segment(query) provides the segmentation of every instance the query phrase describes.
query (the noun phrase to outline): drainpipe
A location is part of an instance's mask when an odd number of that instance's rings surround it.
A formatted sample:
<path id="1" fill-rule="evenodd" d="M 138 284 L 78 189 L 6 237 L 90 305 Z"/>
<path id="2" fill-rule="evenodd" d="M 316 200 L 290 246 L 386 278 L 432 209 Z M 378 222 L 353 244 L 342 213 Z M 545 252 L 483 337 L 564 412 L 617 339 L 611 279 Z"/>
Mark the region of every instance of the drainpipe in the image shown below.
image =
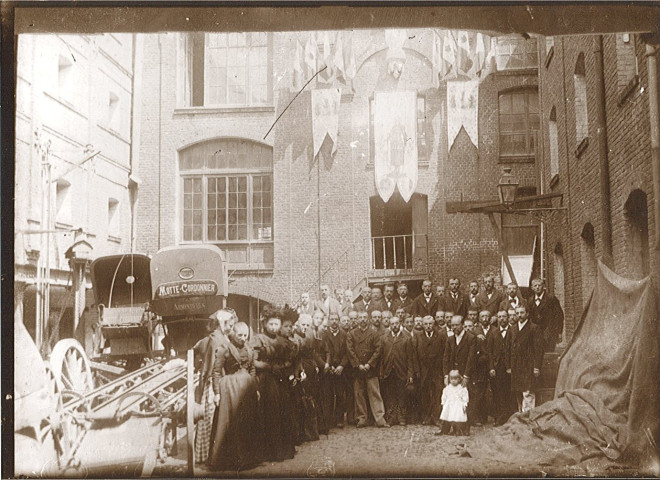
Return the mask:
<path id="1" fill-rule="evenodd" d="M 654 45 L 646 43 L 646 52 L 648 76 L 648 86 L 649 104 L 651 151 L 654 204 L 655 230 L 655 246 L 656 254 L 660 249 L 660 120 L 658 92 L 657 51 Z"/>
<path id="2" fill-rule="evenodd" d="M 600 177 L 600 188 L 601 208 L 600 212 L 602 243 L 602 261 L 609 267 L 613 269 L 611 216 L 610 199 L 610 184 L 608 150 L 606 105 L 605 88 L 605 82 L 603 62 L 603 35 L 596 35 L 593 39 L 593 47 L 595 61 L 596 79 L 597 127 L 597 136 Z"/>

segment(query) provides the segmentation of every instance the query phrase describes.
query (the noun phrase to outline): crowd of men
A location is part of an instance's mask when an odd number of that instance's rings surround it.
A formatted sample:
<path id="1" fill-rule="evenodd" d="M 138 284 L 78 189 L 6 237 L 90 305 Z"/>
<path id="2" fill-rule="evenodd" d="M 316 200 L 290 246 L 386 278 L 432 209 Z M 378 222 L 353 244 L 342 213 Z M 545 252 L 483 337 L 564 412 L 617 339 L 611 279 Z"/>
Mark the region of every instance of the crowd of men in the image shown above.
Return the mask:
<path id="1" fill-rule="evenodd" d="M 467 292 L 463 291 L 459 278 L 450 278 L 446 287 L 438 284 L 434 290 L 430 279 L 423 282 L 421 295 L 410 299 L 407 284 L 385 285 L 384 289 L 364 287 L 356 302 L 351 302 L 352 291 L 336 290 L 333 298 L 328 285 L 321 285 L 319 298 L 312 302 L 307 293 L 302 294 L 297 308 L 298 318 L 294 329 L 301 337 L 310 335 L 318 340 L 307 367 L 318 387 L 311 390 L 319 407 L 319 421 L 329 428 L 342 427 L 347 422 L 361 428 L 371 424 L 381 427 L 414 423 L 440 425 L 441 395 L 450 371 L 457 370 L 469 392 L 468 425 L 480 425 L 492 421 L 497 425 L 505 422 L 511 414 L 534 406 L 534 394 L 541 371 L 544 352 L 554 350 L 563 330 L 563 312 L 557 299 L 547 292 L 543 279 L 534 279 L 531 283 L 531 295 L 524 299 L 515 283 L 507 284 L 505 293 L 496 289 L 492 277 L 486 276 L 481 287 L 477 281 L 471 281 Z"/>

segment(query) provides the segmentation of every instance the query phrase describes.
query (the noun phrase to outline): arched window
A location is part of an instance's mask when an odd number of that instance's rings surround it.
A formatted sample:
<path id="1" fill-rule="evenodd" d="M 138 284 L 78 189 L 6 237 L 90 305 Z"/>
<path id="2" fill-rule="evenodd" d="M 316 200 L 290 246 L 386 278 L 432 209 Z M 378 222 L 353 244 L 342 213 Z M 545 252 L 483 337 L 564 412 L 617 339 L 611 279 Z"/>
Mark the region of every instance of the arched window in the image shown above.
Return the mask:
<path id="1" fill-rule="evenodd" d="M 642 277 L 648 275 L 650 271 L 649 236 L 648 229 L 648 215 L 647 196 L 645 192 L 638 189 L 632 192 L 628 198 L 624 206 L 624 210 L 628 228 L 627 236 L 628 254 L 628 265 L 630 269 L 630 274 L 637 277 Z"/>
<path id="2" fill-rule="evenodd" d="M 548 126 L 549 136 L 550 160 L 550 178 L 551 182 L 555 175 L 559 175 L 558 140 L 558 135 L 556 113 L 556 108 L 553 106 L 550 113 Z"/>
<path id="3" fill-rule="evenodd" d="M 537 136 L 540 126 L 539 106 L 538 93 L 536 89 L 527 88 L 499 94 L 499 121 L 500 157 L 509 160 L 528 161 L 533 162 L 535 158 Z"/>
<path id="4" fill-rule="evenodd" d="M 182 183 L 182 218 L 181 239 L 185 242 L 210 242 L 214 243 L 233 242 L 269 242 L 273 241 L 272 148 L 252 141 L 240 139 L 216 139 L 189 147 L 180 152 L 180 172 Z"/>
<path id="5" fill-rule="evenodd" d="M 595 239 L 594 228 L 591 223 L 586 223 L 583 228 L 581 235 L 582 240 L 581 249 L 581 271 L 583 306 L 586 306 L 594 287 L 597 273 L 597 261 L 595 253 Z"/>
<path id="6" fill-rule="evenodd" d="M 584 54 L 580 53 L 576 62 L 574 77 L 574 100 L 575 118 L 576 140 L 578 146 L 588 135 L 588 122 L 587 99 L 587 95 L 585 75 L 585 67 Z"/>

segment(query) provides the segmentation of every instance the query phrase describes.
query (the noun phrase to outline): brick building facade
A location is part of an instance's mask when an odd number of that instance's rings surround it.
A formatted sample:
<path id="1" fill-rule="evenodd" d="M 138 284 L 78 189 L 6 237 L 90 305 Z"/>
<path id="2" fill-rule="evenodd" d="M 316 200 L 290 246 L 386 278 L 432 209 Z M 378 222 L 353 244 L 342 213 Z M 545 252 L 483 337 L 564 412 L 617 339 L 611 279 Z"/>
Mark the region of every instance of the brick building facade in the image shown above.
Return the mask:
<path id="1" fill-rule="evenodd" d="M 336 154 L 331 155 L 327 142 L 313 159 L 311 89 L 329 87 L 316 79 L 294 99 L 293 76 L 297 42 L 305 46 L 310 32 L 230 34 L 226 36 L 170 33 L 145 36 L 144 76 L 139 175 L 142 181 L 137 212 L 137 251 L 152 253 L 165 246 L 191 242 L 214 242 L 224 249 L 229 262 L 230 282 L 229 305 L 237 309 L 240 317 L 255 320 L 261 303 L 294 303 L 303 291 L 317 292 L 320 282 L 356 291 L 360 284 L 409 280 L 414 294 L 427 276 L 439 284 L 456 274 L 466 283 L 490 271 L 499 276 L 501 258 L 495 235 L 486 216 L 446 213 L 446 202 L 466 200 L 489 200 L 497 197 L 496 186 L 503 166 L 511 165 L 529 195 L 540 191 L 535 147 L 537 126 L 527 122 L 537 116 L 538 84 L 535 38 L 522 43 L 530 54 L 520 68 L 505 67 L 513 49 L 493 60 L 501 66 L 480 82 L 478 108 L 479 145 L 473 145 L 465 130 L 461 129 L 452 147 L 448 148 L 446 82 L 434 87 L 432 61 L 432 29 L 407 30 L 404 67 L 398 79 L 388 72 L 387 47 L 384 30 L 358 30 L 351 32 L 356 71 L 352 82 L 331 85 L 342 89 Z M 396 195 L 385 205 L 376 192 L 371 146 L 370 103 L 376 91 L 415 90 L 418 96 L 418 126 L 425 144 L 418 163 L 418 184 L 408 205 Z M 521 107 L 526 155 L 501 155 L 501 99 Z M 531 245 L 529 233 L 510 235 Z M 399 251 L 395 266 L 393 250 L 396 241 Z M 538 227 L 532 224 L 532 236 L 538 236 Z M 414 263 L 411 259 L 413 237 L 415 245 Z M 227 68 L 238 73 L 225 77 Z"/>
<path id="2" fill-rule="evenodd" d="M 647 60 L 645 56 L 645 44 L 640 35 L 620 33 L 602 36 L 602 60 L 604 77 L 598 73 L 599 46 L 598 36 L 584 36 L 548 38 L 542 56 L 539 77 L 545 159 L 541 172 L 545 192 L 559 192 L 564 194 L 564 204 L 568 209 L 564 220 L 550 225 L 545 239 L 546 271 L 550 287 L 563 302 L 566 313 L 565 337 L 571 338 L 594 286 L 598 258 L 621 275 L 631 278 L 642 278 L 658 270 L 657 259 L 652 254 L 655 240 Z M 599 135 L 601 131 L 606 133 L 606 168 L 603 172 L 602 152 L 599 148 Z M 604 99 L 600 100 L 598 93 L 599 78 L 604 78 Z M 604 125 L 599 122 L 599 108 L 604 108 Z M 611 244 L 607 245 L 609 232 Z"/>

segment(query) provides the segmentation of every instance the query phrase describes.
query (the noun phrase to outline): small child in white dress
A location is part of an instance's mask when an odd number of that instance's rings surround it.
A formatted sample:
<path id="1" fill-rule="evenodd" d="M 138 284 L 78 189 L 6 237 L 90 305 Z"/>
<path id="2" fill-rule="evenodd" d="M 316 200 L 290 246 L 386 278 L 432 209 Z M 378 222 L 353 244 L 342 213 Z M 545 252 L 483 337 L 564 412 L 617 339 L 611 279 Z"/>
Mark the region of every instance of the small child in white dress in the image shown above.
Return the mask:
<path id="1" fill-rule="evenodd" d="M 462 385 L 462 377 L 457 370 L 452 370 L 449 375 L 449 384 L 443 389 L 442 398 L 442 412 L 440 418 L 442 425 L 441 433 L 446 434 L 453 433 L 455 435 L 468 435 L 467 424 L 467 407 L 469 400 L 468 389 Z"/>

